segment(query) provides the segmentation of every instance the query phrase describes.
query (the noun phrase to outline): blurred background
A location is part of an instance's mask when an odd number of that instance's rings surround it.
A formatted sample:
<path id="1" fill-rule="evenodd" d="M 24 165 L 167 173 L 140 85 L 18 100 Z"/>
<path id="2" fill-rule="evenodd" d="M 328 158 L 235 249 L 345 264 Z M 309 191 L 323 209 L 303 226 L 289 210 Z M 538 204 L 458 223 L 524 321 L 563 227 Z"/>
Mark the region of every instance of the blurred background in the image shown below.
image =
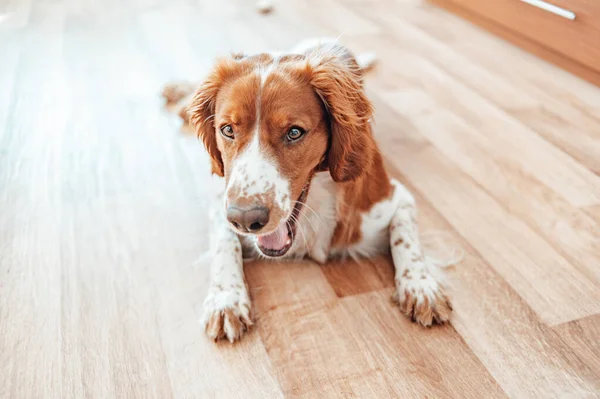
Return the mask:
<path id="1" fill-rule="evenodd" d="M 297 0 L 257 3 L 253 1 L 71 0 L 0 0 L 0 398 L 80 398 L 461 397 L 598 397 L 600 373 L 600 88 L 600 2 L 593 0 Z M 257 325 L 239 344 L 213 343 L 206 338 L 198 321 L 208 282 L 205 251 L 208 247 L 207 201 L 212 185 L 207 156 L 194 134 L 182 132 L 179 118 L 165 110 L 160 90 L 168 81 L 200 81 L 217 56 L 236 50 L 249 53 L 289 48 L 304 38 L 333 35 L 355 52 L 375 52 L 378 62 L 366 79 L 366 90 L 376 109 L 375 132 L 391 175 L 405 183 L 417 198 L 421 228 L 449 247 L 464 251 L 463 260 L 449 271 L 455 310 L 451 325 L 423 330 L 406 320 L 389 299 L 393 289 L 393 269 L 387 256 L 356 262 L 334 262 L 322 267 L 306 260 L 287 264 L 256 262 L 246 268 Z"/>

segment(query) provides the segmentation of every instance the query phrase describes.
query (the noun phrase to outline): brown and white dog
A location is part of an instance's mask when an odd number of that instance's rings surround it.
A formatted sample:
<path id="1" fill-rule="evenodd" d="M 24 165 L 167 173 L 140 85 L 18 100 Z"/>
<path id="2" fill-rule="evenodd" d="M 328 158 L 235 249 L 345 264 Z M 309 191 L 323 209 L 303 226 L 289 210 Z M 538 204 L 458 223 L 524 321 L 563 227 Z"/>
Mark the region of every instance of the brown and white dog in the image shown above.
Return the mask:
<path id="1" fill-rule="evenodd" d="M 371 129 L 372 106 L 365 94 L 362 80 L 363 68 L 346 48 L 331 40 L 301 45 L 289 53 L 281 54 L 266 53 L 249 56 L 240 54 L 221 59 L 193 95 L 191 86 L 172 85 L 165 88 L 164 95 L 170 103 L 179 101 L 188 94 L 192 95 L 186 119 L 195 129 L 211 157 L 213 173 L 224 178 L 224 192 L 222 205 L 213 218 L 211 273 L 211 284 L 204 306 L 203 322 L 207 333 L 213 339 L 227 338 L 232 342 L 240 337 L 252 323 L 251 303 L 243 272 L 243 253 L 271 258 L 308 257 L 321 264 L 335 256 L 368 257 L 391 249 L 395 269 L 396 299 L 402 312 L 423 326 L 447 322 L 453 308 L 444 291 L 440 270 L 427 262 L 422 253 L 416 219 L 415 201 L 409 191 L 397 181 L 388 177 Z"/>

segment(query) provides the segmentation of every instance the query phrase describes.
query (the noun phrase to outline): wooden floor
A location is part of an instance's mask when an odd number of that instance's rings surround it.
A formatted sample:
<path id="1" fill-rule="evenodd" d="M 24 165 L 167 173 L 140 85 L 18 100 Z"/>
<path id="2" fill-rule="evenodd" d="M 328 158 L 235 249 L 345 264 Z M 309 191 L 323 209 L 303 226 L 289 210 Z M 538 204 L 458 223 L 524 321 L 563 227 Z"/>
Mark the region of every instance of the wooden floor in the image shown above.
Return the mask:
<path id="1" fill-rule="evenodd" d="M 530 55 L 421 0 L 288 0 L 279 2 L 271 16 L 257 14 L 253 1 L 115 0 L 0 0 L 0 398 L 449 398 L 600 398 L 600 89 Z M 290 264 L 252 263 L 246 269 L 257 318 L 256 327 L 240 344 L 214 343 L 206 339 L 198 321 L 208 281 L 207 259 L 200 257 L 208 245 L 205 197 L 211 186 L 207 157 L 196 138 L 180 133 L 178 120 L 164 111 L 158 92 L 168 80 L 200 78 L 218 53 L 289 47 L 302 37 L 334 35 L 357 51 L 376 51 L 381 63 L 367 79 L 368 92 L 377 107 L 376 132 L 392 174 L 406 183 L 417 196 L 424 239 L 464 251 L 463 261 L 449 270 L 455 307 L 452 325 L 424 330 L 408 322 L 391 302 L 392 266 L 386 258 L 320 267 L 308 261 Z"/>

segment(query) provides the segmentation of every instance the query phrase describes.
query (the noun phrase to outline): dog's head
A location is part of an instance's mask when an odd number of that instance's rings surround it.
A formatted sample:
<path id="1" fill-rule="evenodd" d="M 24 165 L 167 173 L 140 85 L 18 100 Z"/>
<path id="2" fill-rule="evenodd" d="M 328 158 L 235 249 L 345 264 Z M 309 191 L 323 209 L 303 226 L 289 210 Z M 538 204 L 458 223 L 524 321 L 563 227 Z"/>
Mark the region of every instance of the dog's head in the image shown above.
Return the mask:
<path id="1" fill-rule="evenodd" d="M 255 235 L 258 248 L 263 254 L 273 257 L 284 255 L 293 244 L 297 221 L 307 196 L 313 174 L 319 170 L 328 170 L 335 182 L 347 182 L 358 178 L 369 162 L 372 143 L 368 124 L 372 114 L 372 108 L 363 91 L 360 71 L 353 57 L 343 47 L 332 46 L 313 50 L 305 55 L 286 55 L 277 57 L 267 54 L 252 56 L 235 55 L 220 60 L 196 93 L 189 109 L 190 121 L 211 156 L 213 173 L 226 178 L 225 210 L 229 221 L 236 232 L 246 235 Z"/>

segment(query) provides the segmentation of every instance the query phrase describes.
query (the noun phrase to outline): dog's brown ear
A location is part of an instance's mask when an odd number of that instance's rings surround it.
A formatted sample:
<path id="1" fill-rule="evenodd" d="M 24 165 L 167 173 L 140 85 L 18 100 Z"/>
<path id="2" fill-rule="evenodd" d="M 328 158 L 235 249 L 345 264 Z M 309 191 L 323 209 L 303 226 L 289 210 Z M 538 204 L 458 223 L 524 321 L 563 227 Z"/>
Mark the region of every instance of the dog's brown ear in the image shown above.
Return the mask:
<path id="1" fill-rule="evenodd" d="M 222 157 L 217 145 L 215 125 L 214 120 L 217 94 L 225 82 L 233 77 L 238 72 L 240 67 L 237 54 L 232 56 L 218 60 L 214 68 L 202 84 L 195 93 L 187 111 L 191 125 L 195 130 L 198 136 L 202 141 L 212 160 L 212 173 L 216 174 L 220 176 L 224 176 L 224 167 Z"/>
<path id="2" fill-rule="evenodd" d="M 359 177 L 371 161 L 375 144 L 370 127 L 370 122 L 373 112 L 373 107 L 363 91 L 360 68 L 354 59 L 346 53 L 339 54 L 334 51 L 317 54 L 317 58 L 309 57 L 308 61 L 311 83 L 322 100 L 330 117 L 331 140 L 326 161 L 334 181 L 339 182 L 352 181 Z"/>

